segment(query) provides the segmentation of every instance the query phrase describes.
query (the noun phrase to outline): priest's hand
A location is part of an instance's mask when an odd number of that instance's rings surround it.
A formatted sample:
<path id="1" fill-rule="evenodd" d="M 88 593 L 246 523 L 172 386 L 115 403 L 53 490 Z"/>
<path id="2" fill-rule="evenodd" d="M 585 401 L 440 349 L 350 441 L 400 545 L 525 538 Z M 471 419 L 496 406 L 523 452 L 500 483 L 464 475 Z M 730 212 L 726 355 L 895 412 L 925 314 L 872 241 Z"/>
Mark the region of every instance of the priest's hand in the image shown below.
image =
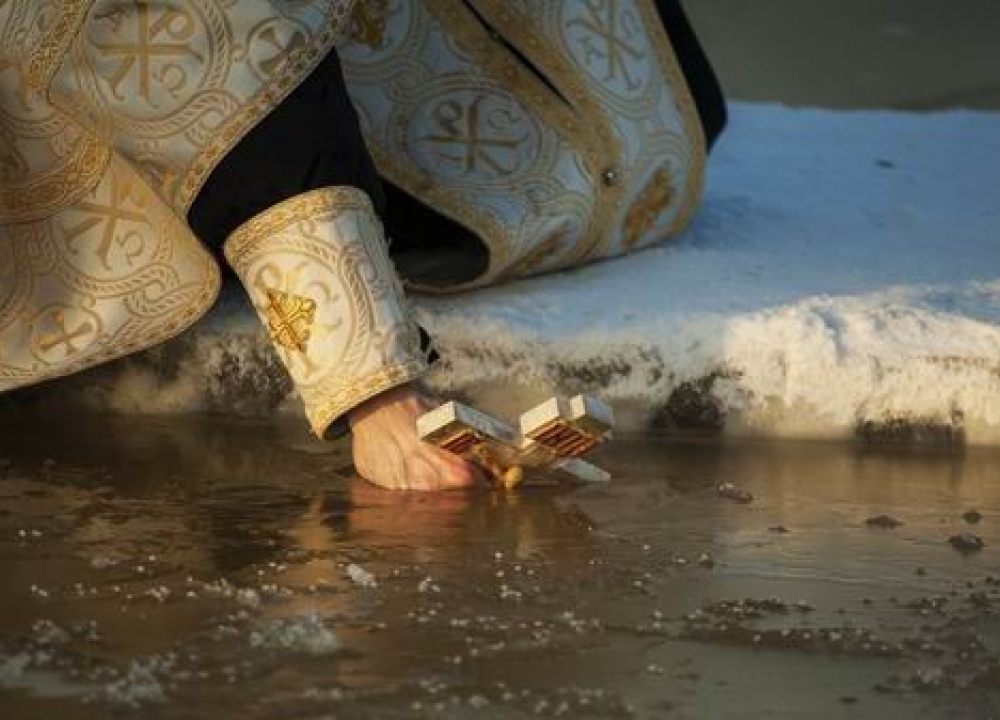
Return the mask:
<path id="1" fill-rule="evenodd" d="M 375 397 L 352 410 L 348 415 L 353 434 L 352 449 L 355 468 L 360 475 L 375 485 L 394 490 L 435 491 L 462 488 L 485 482 L 483 474 L 479 468 L 456 455 L 421 441 L 417 435 L 416 422 L 419 417 L 436 406 L 428 396 L 413 385 L 405 385 Z"/>

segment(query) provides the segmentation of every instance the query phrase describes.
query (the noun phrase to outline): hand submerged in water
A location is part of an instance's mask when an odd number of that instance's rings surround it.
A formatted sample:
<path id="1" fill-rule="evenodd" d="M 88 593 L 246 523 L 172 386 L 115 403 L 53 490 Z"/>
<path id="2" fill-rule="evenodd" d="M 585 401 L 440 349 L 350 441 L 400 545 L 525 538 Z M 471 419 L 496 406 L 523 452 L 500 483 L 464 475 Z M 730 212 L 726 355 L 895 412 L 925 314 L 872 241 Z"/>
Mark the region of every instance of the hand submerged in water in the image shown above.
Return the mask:
<path id="1" fill-rule="evenodd" d="M 352 451 L 356 470 L 364 478 L 375 485 L 392 490 L 435 491 L 465 488 L 484 483 L 486 477 L 477 466 L 454 454 L 421 441 L 417 434 L 416 423 L 418 418 L 437 406 L 430 397 L 413 385 L 405 385 L 375 397 L 350 412 L 349 419 L 353 434 Z"/>

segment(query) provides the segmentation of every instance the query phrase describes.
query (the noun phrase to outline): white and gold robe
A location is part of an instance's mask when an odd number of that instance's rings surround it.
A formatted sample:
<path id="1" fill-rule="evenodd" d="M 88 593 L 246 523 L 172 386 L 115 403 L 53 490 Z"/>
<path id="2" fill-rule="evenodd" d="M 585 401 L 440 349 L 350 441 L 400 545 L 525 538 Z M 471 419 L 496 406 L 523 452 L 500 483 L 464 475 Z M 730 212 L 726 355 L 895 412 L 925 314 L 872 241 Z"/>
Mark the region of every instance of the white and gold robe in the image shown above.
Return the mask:
<path id="1" fill-rule="evenodd" d="M 574 265 L 628 251 L 675 234 L 688 222 L 700 198 L 706 143 L 689 90 L 650 0 L 469 0 L 57 0 L 0 0 L 0 392 L 68 374 L 150 347 L 183 332 L 211 307 L 219 289 L 219 269 L 185 222 L 187 212 L 210 173 L 229 151 L 337 45 L 370 151 L 384 177 L 476 234 L 489 250 L 489 267 L 465 288 Z M 384 390 L 419 377 L 427 367 L 378 220 L 363 191 L 320 187 L 253 217 L 226 242 L 226 257 L 241 277 L 299 391 L 314 430 L 321 435 L 351 407 Z"/>

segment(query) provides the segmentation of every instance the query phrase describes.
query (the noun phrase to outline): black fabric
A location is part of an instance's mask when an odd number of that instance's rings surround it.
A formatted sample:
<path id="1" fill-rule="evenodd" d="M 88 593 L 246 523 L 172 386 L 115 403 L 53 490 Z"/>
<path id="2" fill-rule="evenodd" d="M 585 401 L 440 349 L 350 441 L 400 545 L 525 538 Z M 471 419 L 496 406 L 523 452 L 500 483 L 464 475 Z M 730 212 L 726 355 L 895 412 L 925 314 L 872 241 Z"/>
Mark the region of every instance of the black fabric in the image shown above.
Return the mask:
<path id="1" fill-rule="evenodd" d="M 218 249 L 232 232 L 250 218 L 282 201 L 311 190 L 329 186 L 354 186 L 367 192 L 381 215 L 385 210 L 385 201 L 379 177 L 363 140 L 356 112 L 348 96 L 337 53 L 333 50 L 287 98 L 248 133 L 213 171 L 189 210 L 188 221 L 195 234 L 209 246 Z"/>
<path id="2" fill-rule="evenodd" d="M 725 127 L 728 117 L 724 95 L 716 75 L 687 17 L 679 0 L 656 0 L 656 5 L 692 94 L 710 147 L 715 143 Z"/>

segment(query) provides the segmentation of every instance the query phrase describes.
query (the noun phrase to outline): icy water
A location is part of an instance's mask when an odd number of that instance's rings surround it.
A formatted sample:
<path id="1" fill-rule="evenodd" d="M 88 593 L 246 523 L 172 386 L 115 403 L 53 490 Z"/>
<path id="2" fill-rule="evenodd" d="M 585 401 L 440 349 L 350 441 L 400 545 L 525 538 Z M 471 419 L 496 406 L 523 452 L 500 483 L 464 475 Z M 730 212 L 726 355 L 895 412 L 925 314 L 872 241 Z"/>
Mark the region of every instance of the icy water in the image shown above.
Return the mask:
<path id="1" fill-rule="evenodd" d="M 62 426 L 25 420 L 0 428 L 0 716 L 5 720 L 135 717 L 146 719 L 366 718 L 976 718 L 1000 717 L 1000 460 L 995 452 L 894 451 L 842 446 L 667 441 L 648 437 L 621 438 L 598 459 L 616 474 L 610 487 L 495 494 L 488 491 L 430 496 L 387 495 L 351 478 L 343 448 L 315 445 L 289 429 L 221 421 L 112 421 L 81 418 Z M 986 547 L 962 553 L 948 539 L 960 534 L 978 535 Z"/>

